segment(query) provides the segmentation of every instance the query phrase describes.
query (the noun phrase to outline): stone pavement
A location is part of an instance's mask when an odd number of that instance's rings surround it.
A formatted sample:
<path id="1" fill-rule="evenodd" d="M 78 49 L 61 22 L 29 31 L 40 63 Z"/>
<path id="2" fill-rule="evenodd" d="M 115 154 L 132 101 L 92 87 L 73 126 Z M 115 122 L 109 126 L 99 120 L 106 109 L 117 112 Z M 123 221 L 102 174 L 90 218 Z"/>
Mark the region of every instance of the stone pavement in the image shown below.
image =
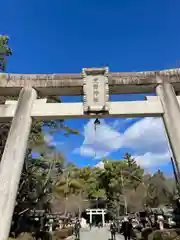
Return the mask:
<path id="1" fill-rule="evenodd" d="M 94 227 L 90 230 L 87 230 L 83 231 L 82 229 L 80 236 L 80 240 L 109 240 L 111 235 L 109 231 L 108 232 L 108 228 L 98 228 Z M 117 234 L 116 236 L 116 240 L 124 240 L 123 236 Z"/>

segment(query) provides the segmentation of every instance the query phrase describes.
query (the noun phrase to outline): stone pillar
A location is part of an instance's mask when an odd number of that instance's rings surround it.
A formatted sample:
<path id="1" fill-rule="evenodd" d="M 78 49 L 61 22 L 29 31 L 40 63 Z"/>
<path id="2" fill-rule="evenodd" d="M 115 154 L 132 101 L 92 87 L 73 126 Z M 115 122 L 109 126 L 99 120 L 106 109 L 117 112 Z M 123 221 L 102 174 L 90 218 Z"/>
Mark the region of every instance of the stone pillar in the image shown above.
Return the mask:
<path id="1" fill-rule="evenodd" d="M 180 180 L 180 109 L 174 89 L 172 85 L 166 81 L 162 82 L 156 88 L 156 92 L 159 97 L 162 104 L 164 110 L 163 119 L 167 133 L 167 134 L 172 151 L 176 166 L 177 170 L 178 180 Z"/>
<path id="2" fill-rule="evenodd" d="M 105 225 L 105 212 L 106 211 L 102 210 L 102 222 L 103 228 Z"/>
<path id="3" fill-rule="evenodd" d="M 90 224 L 92 224 L 92 211 L 90 209 Z"/>
<path id="4" fill-rule="evenodd" d="M 25 88 L 21 90 L 14 118 L 13 118 L 11 126 L 6 143 L 3 155 L 1 160 L 0 167 L 0 240 L 6 240 L 8 239 L 16 198 L 19 183 L 22 169 L 23 167 L 24 159 L 26 152 L 27 144 L 32 122 L 31 115 L 31 110 L 33 106 L 34 100 L 36 99 L 37 95 L 35 90 L 31 88 Z"/>

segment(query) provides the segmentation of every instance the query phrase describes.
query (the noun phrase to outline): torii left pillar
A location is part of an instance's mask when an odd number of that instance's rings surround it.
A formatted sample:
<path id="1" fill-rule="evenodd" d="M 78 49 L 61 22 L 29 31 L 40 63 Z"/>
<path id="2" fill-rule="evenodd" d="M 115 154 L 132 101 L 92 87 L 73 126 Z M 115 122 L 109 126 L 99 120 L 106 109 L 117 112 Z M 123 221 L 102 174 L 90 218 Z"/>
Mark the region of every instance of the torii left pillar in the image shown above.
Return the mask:
<path id="1" fill-rule="evenodd" d="M 24 161 L 28 141 L 28 137 L 30 132 L 32 122 L 31 113 L 32 108 L 34 102 L 37 97 L 36 91 L 32 88 L 25 88 L 21 90 L 14 118 L 13 118 L 3 154 L 0 165 L 0 240 L 7 240 L 9 236 L 9 233 L 15 204 L 19 183 Z"/>

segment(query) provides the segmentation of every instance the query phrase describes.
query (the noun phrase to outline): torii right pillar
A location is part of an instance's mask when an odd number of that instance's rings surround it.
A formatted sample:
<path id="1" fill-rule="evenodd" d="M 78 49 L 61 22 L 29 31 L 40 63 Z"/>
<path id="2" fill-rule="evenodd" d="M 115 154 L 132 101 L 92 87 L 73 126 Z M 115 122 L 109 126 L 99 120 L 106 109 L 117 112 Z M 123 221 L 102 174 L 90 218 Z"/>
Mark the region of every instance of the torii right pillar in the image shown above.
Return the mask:
<path id="1" fill-rule="evenodd" d="M 164 110 L 163 119 L 167 133 L 169 141 L 172 151 L 177 170 L 178 182 L 180 182 L 180 107 L 173 86 L 168 81 L 167 77 L 158 78 L 158 81 L 159 83 L 156 88 L 156 92 L 157 96 L 159 96 L 161 102 Z"/>

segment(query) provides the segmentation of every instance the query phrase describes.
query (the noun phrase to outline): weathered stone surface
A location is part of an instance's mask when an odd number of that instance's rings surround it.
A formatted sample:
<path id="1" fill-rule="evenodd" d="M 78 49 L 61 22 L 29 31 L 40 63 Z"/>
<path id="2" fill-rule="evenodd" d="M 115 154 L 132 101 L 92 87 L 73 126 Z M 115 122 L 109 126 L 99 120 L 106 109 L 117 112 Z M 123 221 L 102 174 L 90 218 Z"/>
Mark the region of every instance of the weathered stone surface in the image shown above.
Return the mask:
<path id="1" fill-rule="evenodd" d="M 161 101 L 164 112 L 163 117 L 167 134 L 172 151 L 173 155 L 176 165 L 177 170 L 178 178 L 180 178 L 180 130 L 179 126 L 180 112 L 180 108 L 179 103 L 174 90 L 172 84 L 169 83 L 162 80 L 168 80 L 166 79 L 161 79 L 163 83 L 158 85 L 156 88 L 156 91 L 157 95 Z"/>
<path id="2" fill-rule="evenodd" d="M 83 95 L 83 74 L 8 74 L 0 73 L 0 95 L 18 95 L 22 87 L 29 86 L 36 88 L 39 94 L 44 96 L 61 95 Z M 158 82 L 156 76 L 168 76 L 169 80 L 175 87 L 176 91 L 180 91 L 180 69 L 171 69 L 167 70 L 160 71 L 138 72 L 126 72 L 112 73 L 108 73 L 108 82 L 109 86 L 110 94 L 127 93 L 134 93 L 153 92 Z"/>
<path id="3" fill-rule="evenodd" d="M 103 118 L 110 117 L 143 117 L 162 116 L 164 112 L 161 103 L 158 99 L 154 101 L 135 101 L 129 102 L 131 101 L 123 102 L 107 102 L 109 112 L 104 112 L 100 113 L 98 112 L 94 113 L 93 117 Z M 54 120 L 70 118 L 91 118 L 93 115 L 86 113 L 85 115 L 84 112 L 83 103 L 44 103 L 40 100 L 36 100 L 33 106 L 31 113 L 32 117 L 38 120 Z M 0 122 L 6 122 L 12 120 L 15 113 L 18 104 L 14 102 L 10 104 L 0 105 Z"/>
<path id="4" fill-rule="evenodd" d="M 85 69 L 83 71 L 84 81 L 83 90 L 84 94 L 83 98 L 84 108 L 84 112 L 93 113 L 104 112 L 108 112 L 109 108 L 108 109 L 109 92 L 108 83 L 108 79 L 107 75 L 108 73 L 108 69 L 104 68 L 106 69 L 93 70 L 89 71 Z"/>
<path id="5" fill-rule="evenodd" d="M 16 110 L 10 129 L 3 154 L 0 165 L 0 200 L 0 240 L 7 240 L 8 238 L 13 213 L 14 209 L 16 196 L 23 164 L 27 146 L 28 138 L 31 127 L 32 120 L 31 115 L 31 111 L 34 102 L 37 96 L 36 91 L 31 88 L 26 88 L 21 91 Z"/>

